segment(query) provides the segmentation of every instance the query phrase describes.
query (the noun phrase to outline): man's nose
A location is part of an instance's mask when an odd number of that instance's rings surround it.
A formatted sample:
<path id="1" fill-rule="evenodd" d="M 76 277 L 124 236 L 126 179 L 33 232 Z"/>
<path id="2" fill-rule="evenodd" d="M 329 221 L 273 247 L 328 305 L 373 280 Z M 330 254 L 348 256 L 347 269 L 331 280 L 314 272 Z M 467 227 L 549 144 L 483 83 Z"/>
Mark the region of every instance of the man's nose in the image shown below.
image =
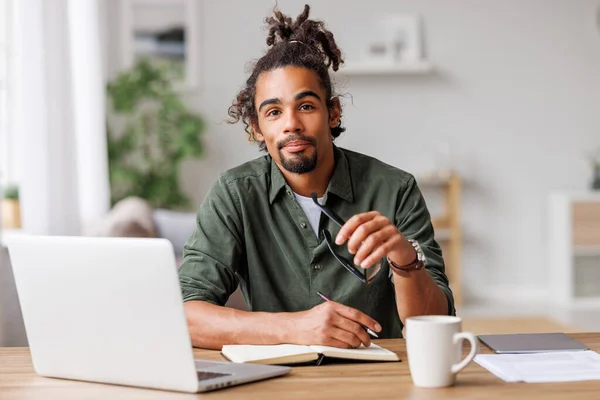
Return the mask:
<path id="1" fill-rule="evenodd" d="M 287 113 L 285 121 L 284 130 L 285 133 L 293 133 L 300 132 L 303 130 L 303 126 L 301 121 L 299 117 L 295 111 L 291 111 Z"/>

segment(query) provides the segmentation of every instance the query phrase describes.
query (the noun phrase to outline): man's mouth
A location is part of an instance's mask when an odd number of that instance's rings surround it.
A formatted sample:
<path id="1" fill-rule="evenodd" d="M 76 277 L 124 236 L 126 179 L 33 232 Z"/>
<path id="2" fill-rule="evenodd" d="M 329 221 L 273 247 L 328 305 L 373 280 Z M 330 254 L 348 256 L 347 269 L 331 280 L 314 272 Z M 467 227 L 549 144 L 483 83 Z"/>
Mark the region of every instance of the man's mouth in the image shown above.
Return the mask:
<path id="1" fill-rule="evenodd" d="M 300 140 L 294 140 L 287 143 L 283 147 L 287 152 L 296 153 L 296 152 L 300 152 L 306 149 L 307 147 L 312 145 L 311 143 L 306 141 Z"/>

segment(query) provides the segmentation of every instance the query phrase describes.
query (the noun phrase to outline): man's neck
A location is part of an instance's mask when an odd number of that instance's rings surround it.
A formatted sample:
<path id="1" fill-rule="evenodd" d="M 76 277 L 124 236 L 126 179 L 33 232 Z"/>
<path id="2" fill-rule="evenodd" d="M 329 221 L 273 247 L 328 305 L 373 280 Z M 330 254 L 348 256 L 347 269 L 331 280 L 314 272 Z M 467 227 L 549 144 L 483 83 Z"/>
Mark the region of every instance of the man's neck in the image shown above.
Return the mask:
<path id="1" fill-rule="evenodd" d="M 280 169 L 286 181 L 293 191 L 301 196 L 310 197 L 311 193 L 315 192 L 318 197 L 322 197 L 326 191 L 335 168 L 335 158 L 332 150 L 330 155 L 321 161 L 314 170 L 309 173 L 299 174 L 290 172 L 280 167 Z"/>

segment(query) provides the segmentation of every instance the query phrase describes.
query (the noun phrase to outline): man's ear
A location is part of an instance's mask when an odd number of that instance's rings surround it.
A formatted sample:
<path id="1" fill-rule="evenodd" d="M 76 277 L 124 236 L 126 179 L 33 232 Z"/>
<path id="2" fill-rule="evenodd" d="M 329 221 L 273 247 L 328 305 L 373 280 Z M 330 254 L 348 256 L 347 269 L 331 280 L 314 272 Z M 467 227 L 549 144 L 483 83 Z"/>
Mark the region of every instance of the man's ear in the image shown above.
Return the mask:
<path id="1" fill-rule="evenodd" d="M 329 127 L 333 129 L 339 126 L 340 121 L 341 117 L 341 104 L 338 97 L 335 97 L 331 99 L 332 104 L 329 110 Z"/>

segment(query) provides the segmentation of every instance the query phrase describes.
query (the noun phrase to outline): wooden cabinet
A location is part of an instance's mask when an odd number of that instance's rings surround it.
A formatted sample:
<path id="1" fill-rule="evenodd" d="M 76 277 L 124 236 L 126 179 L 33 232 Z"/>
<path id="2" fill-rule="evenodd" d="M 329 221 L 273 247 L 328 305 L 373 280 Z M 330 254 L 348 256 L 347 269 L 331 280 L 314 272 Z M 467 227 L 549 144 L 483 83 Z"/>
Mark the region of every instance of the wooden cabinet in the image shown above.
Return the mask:
<path id="1" fill-rule="evenodd" d="M 558 306 L 569 306 L 600 305 L 600 192 L 584 192 L 582 193 L 556 193 L 551 195 L 549 207 L 549 224 L 547 246 L 547 254 L 551 280 L 551 298 Z"/>
<path id="2" fill-rule="evenodd" d="M 442 246 L 447 275 L 454 294 L 456 306 L 461 305 L 463 301 L 461 265 L 462 241 L 461 216 L 460 211 L 462 184 L 460 176 L 454 173 L 444 177 L 422 177 L 417 179 L 418 184 L 425 192 L 429 188 L 438 188 L 436 192 L 441 194 L 442 198 L 442 209 L 440 213 L 432 215 L 432 221 L 434 226 L 436 241 Z M 429 193 L 424 193 L 427 202 L 429 200 Z"/>

